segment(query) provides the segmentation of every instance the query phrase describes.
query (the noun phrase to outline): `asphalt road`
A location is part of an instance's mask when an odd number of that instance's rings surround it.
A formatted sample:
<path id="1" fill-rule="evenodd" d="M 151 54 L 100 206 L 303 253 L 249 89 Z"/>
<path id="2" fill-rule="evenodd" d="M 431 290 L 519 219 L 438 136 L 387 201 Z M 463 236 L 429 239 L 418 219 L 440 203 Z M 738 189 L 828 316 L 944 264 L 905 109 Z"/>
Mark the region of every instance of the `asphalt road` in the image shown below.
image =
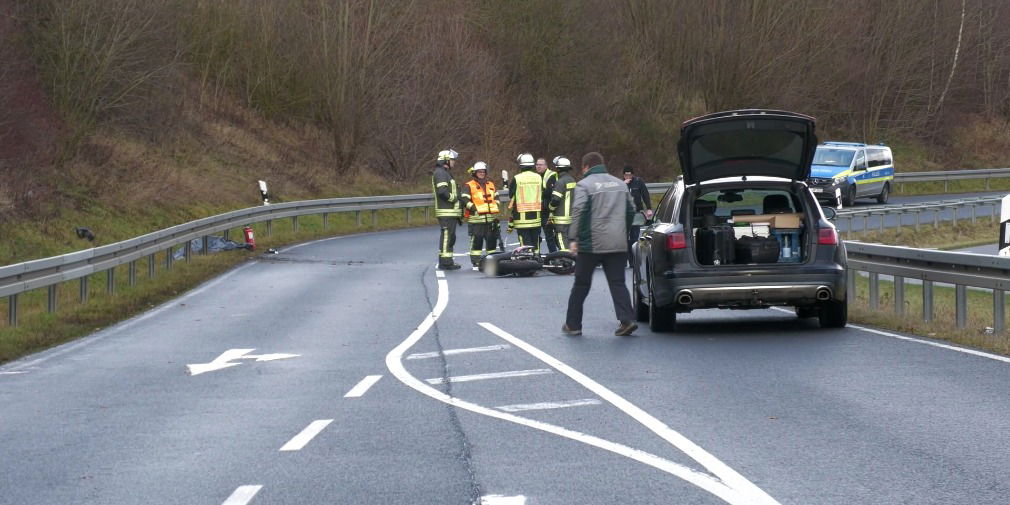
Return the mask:
<path id="1" fill-rule="evenodd" d="M 437 230 L 426 228 L 331 239 L 294 247 L 245 265 L 149 313 L 64 346 L 0 367 L 0 504 L 287 504 L 320 503 L 389 504 L 820 504 L 1006 504 L 1010 489 L 1006 476 L 1010 463 L 1010 362 L 1002 358 L 856 327 L 827 331 L 782 311 L 700 311 L 682 318 L 675 334 L 654 334 L 641 327 L 633 337 L 614 337 L 615 320 L 601 272 L 590 296 L 582 337 L 564 337 L 559 331 L 572 279 L 548 274 L 528 279 L 488 278 L 467 269 L 438 276 L 434 268 Z"/>

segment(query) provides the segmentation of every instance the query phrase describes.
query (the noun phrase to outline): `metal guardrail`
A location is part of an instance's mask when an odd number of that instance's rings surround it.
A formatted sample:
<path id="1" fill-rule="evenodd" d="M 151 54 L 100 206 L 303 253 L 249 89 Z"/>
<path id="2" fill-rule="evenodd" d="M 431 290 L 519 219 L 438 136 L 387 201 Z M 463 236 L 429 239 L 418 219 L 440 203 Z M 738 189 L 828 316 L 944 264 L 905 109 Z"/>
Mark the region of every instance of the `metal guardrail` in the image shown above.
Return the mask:
<path id="1" fill-rule="evenodd" d="M 922 319 L 926 322 L 934 321 L 934 283 L 953 285 L 955 290 L 955 321 L 958 328 L 964 328 L 967 323 L 967 287 L 992 290 L 993 310 L 993 331 L 1001 334 L 1005 328 L 1005 292 L 1010 289 L 1010 257 L 995 256 L 921 249 L 854 242 L 846 242 L 848 265 L 848 296 L 851 301 L 856 298 L 856 271 L 868 272 L 869 279 L 869 305 L 871 310 L 879 310 L 879 293 L 880 275 L 892 276 L 894 286 L 894 311 L 901 316 L 905 314 L 905 280 L 915 279 L 922 283 Z"/>
<path id="2" fill-rule="evenodd" d="M 928 202 L 849 208 L 836 211 L 837 216 L 835 220 L 844 220 L 847 224 L 846 229 L 848 233 L 854 233 L 852 224 L 860 217 L 863 221 L 859 233 L 869 231 L 870 219 L 875 216 L 879 217 L 877 224 L 880 231 L 884 231 L 886 218 L 890 216 L 898 216 L 899 223 L 903 222 L 904 215 L 914 215 L 914 227 L 918 232 L 922 223 L 921 218 L 923 213 L 928 213 L 931 218 L 934 229 L 938 227 L 941 220 L 941 212 L 952 210 L 951 222 L 970 218 L 973 224 L 977 221 L 979 208 L 988 207 L 987 217 L 994 222 L 1003 197 L 999 196 L 972 197 Z M 970 215 L 963 216 L 958 213 L 958 209 L 970 209 Z"/>

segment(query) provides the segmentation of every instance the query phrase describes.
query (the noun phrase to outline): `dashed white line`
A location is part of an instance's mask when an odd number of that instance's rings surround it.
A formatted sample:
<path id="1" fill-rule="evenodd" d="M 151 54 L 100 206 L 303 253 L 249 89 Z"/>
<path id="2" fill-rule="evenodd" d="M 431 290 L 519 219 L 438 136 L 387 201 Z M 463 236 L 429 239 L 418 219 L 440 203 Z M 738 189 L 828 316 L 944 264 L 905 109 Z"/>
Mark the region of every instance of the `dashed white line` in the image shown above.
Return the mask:
<path id="1" fill-rule="evenodd" d="M 0 375 L 15 375 L 24 374 L 28 372 L 26 371 L 3 371 L 5 372 L 0 372 Z"/>
<path id="2" fill-rule="evenodd" d="M 333 421 L 331 418 L 326 420 L 316 420 L 311 423 L 297 435 L 280 448 L 280 451 L 298 451 L 305 447 L 307 444 Z"/>
<path id="3" fill-rule="evenodd" d="M 525 404 L 519 404 L 500 406 L 495 408 L 508 412 L 515 412 L 535 410 L 543 410 L 564 408 L 584 406 L 597 405 L 603 403 L 599 400 L 595 399 L 576 400 L 555 402 L 548 402 Z"/>
<path id="4" fill-rule="evenodd" d="M 365 394 L 371 386 L 373 386 L 376 382 L 382 378 L 382 375 L 370 375 L 363 379 L 343 396 L 346 398 L 360 397 Z"/>
<path id="5" fill-rule="evenodd" d="M 436 277 L 440 278 L 444 278 L 445 276 L 444 272 L 440 270 L 436 270 Z"/>
<path id="6" fill-rule="evenodd" d="M 238 487 L 225 501 L 222 505 L 247 505 L 252 499 L 260 490 L 264 486 L 260 485 L 247 485 Z"/>
<path id="7" fill-rule="evenodd" d="M 480 505 L 525 505 L 526 501 L 526 497 L 521 495 L 517 496 L 489 495 L 481 497 Z"/>
<path id="8" fill-rule="evenodd" d="M 448 381 L 453 383 L 505 378 L 521 377 L 525 376 L 549 374 L 554 372 L 549 369 L 534 369 L 530 370 L 524 370 L 492 373 L 468 375 L 448 377 Z M 428 384 L 442 384 L 446 380 L 442 378 L 427 379 Z"/>
<path id="9" fill-rule="evenodd" d="M 434 358 L 444 355 L 446 356 L 469 353 L 493 351 L 510 349 L 510 345 L 501 344 L 495 345 L 481 347 L 444 350 L 440 353 L 438 352 L 416 353 L 406 356 L 406 360 L 412 360 Z"/>

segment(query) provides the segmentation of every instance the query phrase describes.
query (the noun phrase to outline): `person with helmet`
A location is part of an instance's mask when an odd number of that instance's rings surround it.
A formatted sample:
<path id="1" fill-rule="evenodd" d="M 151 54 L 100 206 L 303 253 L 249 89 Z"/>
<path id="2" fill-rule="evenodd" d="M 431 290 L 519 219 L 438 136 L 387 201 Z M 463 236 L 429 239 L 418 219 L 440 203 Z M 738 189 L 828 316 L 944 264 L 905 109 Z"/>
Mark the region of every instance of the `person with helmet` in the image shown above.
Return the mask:
<path id="1" fill-rule="evenodd" d="M 551 200 L 555 185 L 558 178 L 558 174 L 550 169 L 544 158 L 538 158 L 536 162 L 536 169 L 542 178 L 542 200 L 543 204 L 542 215 L 542 226 L 549 253 L 553 253 L 560 249 L 557 241 L 555 228 L 552 222 L 550 209 L 548 207 Z"/>
<path id="2" fill-rule="evenodd" d="M 484 250 L 489 253 L 497 252 L 499 209 L 495 185 L 487 176 L 488 168 L 486 162 L 478 161 L 467 170 L 473 178 L 464 185 L 460 196 L 464 211 L 464 216 L 468 224 L 468 230 L 470 237 L 470 259 L 474 270 L 477 270 Z"/>
<path id="3" fill-rule="evenodd" d="M 535 169 L 535 161 L 532 155 L 528 153 L 522 153 L 517 159 L 520 172 L 514 176 L 510 183 L 509 190 L 509 231 L 515 229 L 519 237 L 520 246 L 533 246 L 538 254 L 539 249 L 542 207 L 542 179 Z"/>
<path id="4" fill-rule="evenodd" d="M 459 154 L 450 148 L 439 152 L 432 178 L 432 186 L 435 202 L 435 215 L 440 227 L 438 268 L 442 270 L 456 270 L 461 267 L 453 261 L 453 249 L 456 238 L 456 227 L 461 220 L 462 213 L 459 198 L 459 188 L 450 172 Z"/>
<path id="5" fill-rule="evenodd" d="M 571 164 L 568 158 L 558 156 L 553 159 L 553 163 L 558 174 L 548 205 L 548 210 L 550 214 L 550 222 L 556 243 L 562 251 L 568 251 L 568 244 L 571 239 L 569 228 L 571 221 L 571 210 L 572 200 L 576 183 L 575 179 L 571 174 Z"/>

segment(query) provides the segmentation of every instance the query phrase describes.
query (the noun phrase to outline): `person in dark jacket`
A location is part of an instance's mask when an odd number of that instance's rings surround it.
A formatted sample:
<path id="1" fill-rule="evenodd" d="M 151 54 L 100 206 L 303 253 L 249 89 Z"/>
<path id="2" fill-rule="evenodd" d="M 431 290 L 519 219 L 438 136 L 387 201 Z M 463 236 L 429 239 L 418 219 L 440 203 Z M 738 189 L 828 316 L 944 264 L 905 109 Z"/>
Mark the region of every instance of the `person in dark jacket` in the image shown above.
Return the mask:
<path id="1" fill-rule="evenodd" d="M 558 173 L 550 169 L 545 158 L 538 158 L 535 165 L 537 172 L 542 176 L 542 200 L 543 208 L 541 213 L 542 227 L 548 250 L 551 253 L 558 251 L 560 247 L 557 239 L 555 226 L 550 218 L 551 214 L 551 210 L 549 207 L 558 177 Z"/>
<path id="2" fill-rule="evenodd" d="M 625 165 L 623 172 L 624 180 L 633 199 L 636 211 L 644 214 L 647 219 L 652 217 L 652 210 L 650 194 L 646 185 L 642 179 L 634 175 L 633 167 L 630 165 Z M 628 266 L 632 268 L 632 245 L 639 240 L 641 226 L 630 226 L 627 242 L 628 262 Z"/>
<path id="3" fill-rule="evenodd" d="M 628 336 L 637 328 L 624 275 L 624 265 L 627 260 L 626 243 L 629 228 L 635 213 L 631 195 L 621 180 L 609 174 L 599 153 L 591 152 L 582 157 L 582 169 L 584 176 L 575 186 L 571 215 L 570 231 L 572 239 L 568 248 L 576 254 L 575 277 L 569 300 L 566 321 L 561 330 L 568 335 L 580 335 L 582 329 L 583 305 L 591 287 L 592 277 L 596 266 L 602 263 L 617 317 L 620 323 L 614 335 Z"/>
<path id="4" fill-rule="evenodd" d="M 432 189 L 435 202 L 435 215 L 440 227 L 440 232 L 438 262 L 438 268 L 442 270 L 456 270 L 461 267 L 453 261 L 453 249 L 456 238 L 456 228 L 461 220 L 462 212 L 459 196 L 460 191 L 450 171 L 459 155 L 453 150 L 449 149 L 439 152 L 432 178 Z"/>

